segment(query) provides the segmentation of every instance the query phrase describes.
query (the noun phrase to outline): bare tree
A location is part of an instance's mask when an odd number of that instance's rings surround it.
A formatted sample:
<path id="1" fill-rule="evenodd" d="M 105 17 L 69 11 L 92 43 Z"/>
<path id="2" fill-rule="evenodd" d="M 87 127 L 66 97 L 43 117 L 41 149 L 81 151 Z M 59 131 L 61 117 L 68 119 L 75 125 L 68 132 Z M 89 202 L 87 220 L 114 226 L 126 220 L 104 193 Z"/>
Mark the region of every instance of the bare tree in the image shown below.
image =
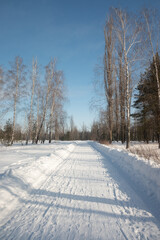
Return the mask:
<path id="1" fill-rule="evenodd" d="M 2 67 L 0 65 L 0 100 L 2 98 L 3 94 L 3 88 L 4 82 L 3 75 L 4 75 Z"/>
<path id="2" fill-rule="evenodd" d="M 0 65 L 0 101 L 2 101 L 3 100 L 4 102 L 4 73 L 2 68 Z M 8 110 L 6 109 L 2 109 L 2 102 L 1 104 L 1 108 L 0 111 L 1 109 L 0 119 L 0 121 Z"/>
<path id="3" fill-rule="evenodd" d="M 38 81 L 35 91 L 35 95 L 36 107 L 35 111 L 36 113 L 34 125 L 35 131 L 34 130 L 34 135 L 32 137 L 32 142 L 33 144 L 36 140 L 38 135 L 38 131 L 40 126 L 40 96 L 43 96 L 42 89 L 42 87 Z"/>
<path id="4" fill-rule="evenodd" d="M 114 113 L 115 117 L 115 140 L 118 141 L 119 139 L 120 126 L 119 119 L 119 95 L 117 83 L 117 79 L 118 78 L 114 77 L 114 82 L 115 80 L 114 87 L 114 111 L 115 115 Z"/>
<path id="5" fill-rule="evenodd" d="M 38 141 L 40 138 L 41 131 L 43 126 L 44 126 L 44 121 L 45 123 L 46 116 L 48 105 L 49 95 L 51 91 L 51 86 L 53 75 L 52 66 L 52 62 L 48 62 L 50 63 L 46 66 L 46 74 L 45 78 L 46 82 L 45 91 L 45 97 L 43 107 L 43 111 L 41 121 L 39 127 L 37 131 L 36 139 L 36 143 L 37 145 Z"/>
<path id="6" fill-rule="evenodd" d="M 49 132 L 49 143 L 51 143 L 52 137 L 53 121 L 53 115 L 55 108 L 55 66 L 56 62 L 55 58 L 53 62 L 51 59 L 49 70 L 50 72 L 51 86 L 49 100 L 49 120 L 48 124 Z"/>
<path id="7" fill-rule="evenodd" d="M 53 130 L 55 126 L 55 137 L 58 138 L 58 127 L 59 129 L 58 117 L 61 106 L 61 102 L 63 98 L 64 91 L 63 90 L 63 72 L 61 71 L 56 71 L 55 69 L 55 65 L 56 61 L 55 58 L 53 63 L 52 61 L 52 80 L 51 89 L 49 109 L 50 114 L 49 121 L 49 143 L 51 143 L 53 131 Z"/>
<path id="8" fill-rule="evenodd" d="M 55 113 L 55 140 L 59 140 L 59 123 L 57 113 Z"/>
<path id="9" fill-rule="evenodd" d="M 125 102 L 126 96 L 126 80 L 124 70 L 122 55 L 122 51 L 124 50 L 120 50 L 118 54 L 118 64 L 119 72 L 118 70 L 119 86 L 119 97 L 120 113 L 120 134 L 121 142 L 124 143 L 125 141 L 125 128 L 126 122 L 125 124 L 126 118 L 125 119 L 126 105 L 126 100 Z"/>
<path id="10" fill-rule="evenodd" d="M 113 102 L 114 84 L 114 77 L 113 73 L 114 69 L 114 58 L 113 53 L 114 47 L 113 28 L 114 24 L 112 15 L 107 19 L 104 31 L 105 39 L 105 46 L 104 65 L 104 79 L 105 93 L 108 105 L 108 111 L 109 117 L 108 115 L 109 123 L 109 142 L 112 143 L 112 139 L 113 121 Z"/>
<path id="11" fill-rule="evenodd" d="M 137 62 L 139 49 L 138 48 L 138 44 L 140 44 L 142 40 L 141 37 L 141 26 L 138 24 L 137 19 L 134 15 L 133 18 L 130 14 L 130 17 L 126 12 L 119 9 L 114 9 L 115 13 L 115 32 L 122 50 L 122 57 L 126 82 L 126 115 L 127 113 L 126 122 L 126 148 L 130 148 L 130 113 L 131 101 L 132 91 L 131 80 L 132 64 L 136 62 Z"/>
<path id="12" fill-rule="evenodd" d="M 75 126 L 73 118 L 73 116 L 71 116 L 70 121 L 70 140 L 74 140 L 74 132 Z"/>
<path id="13" fill-rule="evenodd" d="M 21 57 L 18 56 L 14 59 L 16 60 L 12 63 L 11 64 L 11 68 L 8 73 L 8 83 L 7 87 L 8 91 L 8 95 L 10 96 L 13 101 L 13 126 L 12 133 L 11 144 L 13 144 L 15 132 L 16 115 L 17 111 L 17 104 L 20 99 L 20 95 L 21 96 L 24 94 L 25 90 L 25 74 L 24 70 L 25 66 L 24 67 L 23 61 Z"/>
<path id="14" fill-rule="evenodd" d="M 65 139 L 65 135 L 67 131 L 67 113 L 63 110 L 62 109 L 59 119 L 59 126 L 60 130 L 59 133 L 60 131 L 59 135 L 61 140 L 64 140 Z"/>
<path id="15" fill-rule="evenodd" d="M 31 95 L 30 110 L 29 117 L 28 132 L 26 142 L 26 144 L 28 144 L 28 140 L 30 140 L 32 136 L 33 122 L 33 118 L 32 120 L 33 116 L 32 112 L 33 110 L 33 103 L 35 92 L 35 86 L 37 78 L 37 58 L 35 61 L 33 58 L 32 69 L 32 82 Z"/>

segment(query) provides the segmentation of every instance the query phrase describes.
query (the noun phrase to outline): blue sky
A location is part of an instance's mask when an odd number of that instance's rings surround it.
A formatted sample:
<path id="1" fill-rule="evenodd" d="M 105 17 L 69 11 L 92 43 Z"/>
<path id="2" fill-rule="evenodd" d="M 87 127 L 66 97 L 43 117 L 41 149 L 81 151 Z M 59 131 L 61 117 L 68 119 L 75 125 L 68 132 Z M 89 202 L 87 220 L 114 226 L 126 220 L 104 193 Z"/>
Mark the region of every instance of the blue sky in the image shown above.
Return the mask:
<path id="1" fill-rule="evenodd" d="M 105 22 L 105 18 L 108 11 L 111 6 L 124 8 L 135 11 L 144 6 L 156 8 L 160 8 L 160 0 L 113 0 L 85 0 L 77 1 L 70 0 L 66 1 L 58 0 L 0 0 L 0 65 L 7 66 L 8 62 L 11 61 L 18 55 L 22 57 L 26 65 L 31 65 L 32 58 L 37 56 L 39 62 L 43 67 L 48 63 L 51 57 L 56 57 L 58 61 L 58 68 L 63 70 L 68 91 L 68 97 L 69 101 L 65 107 L 68 114 L 73 116 L 75 124 L 80 128 L 84 122 L 89 128 L 96 115 L 89 110 L 89 104 L 93 95 L 93 88 L 92 84 L 94 77 L 94 68 L 98 61 L 103 55 L 104 49 L 104 43 L 103 30 Z"/>

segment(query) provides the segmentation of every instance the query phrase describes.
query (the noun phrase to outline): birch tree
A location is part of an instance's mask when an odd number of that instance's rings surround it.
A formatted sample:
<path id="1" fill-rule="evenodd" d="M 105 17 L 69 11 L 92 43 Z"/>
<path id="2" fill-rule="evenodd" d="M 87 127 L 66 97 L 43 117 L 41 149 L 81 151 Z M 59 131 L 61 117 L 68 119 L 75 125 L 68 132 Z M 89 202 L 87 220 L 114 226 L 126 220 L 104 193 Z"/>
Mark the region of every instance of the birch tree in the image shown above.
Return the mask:
<path id="1" fill-rule="evenodd" d="M 56 86 L 55 91 L 55 139 L 57 135 L 58 137 L 59 138 L 61 122 L 61 118 L 64 118 L 64 114 L 63 107 L 64 102 L 66 99 L 65 91 L 64 78 L 63 71 L 59 70 L 55 73 Z"/>
<path id="2" fill-rule="evenodd" d="M 33 113 L 32 115 L 33 107 L 33 103 L 35 92 L 35 86 L 37 78 L 37 58 L 35 61 L 33 58 L 32 69 L 32 78 L 31 76 L 32 81 L 31 94 L 30 109 L 29 118 L 28 128 L 28 132 L 26 142 L 27 145 L 28 143 L 28 139 L 29 141 L 32 137 L 33 120 L 32 117 L 33 119 Z"/>
<path id="3" fill-rule="evenodd" d="M 42 96 L 42 87 L 38 81 L 35 91 L 35 96 L 36 106 L 35 111 L 36 113 L 34 125 L 35 131 L 32 139 L 32 143 L 34 143 L 35 142 L 37 138 L 40 125 L 40 96 Z"/>
<path id="4" fill-rule="evenodd" d="M 0 65 L 0 101 L 4 100 L 4 73 L 2 68 Z M 2 119 L 4 114 L 5 114 L 6 111 L 2 109 L 2 104 L 1 102 L 1 106 L 0 110 L 1 112 L 0 117 L 0 121 Z"/>
<path id="5" fill-rule="evenodd" d="M 51 89 L 51 85 L 53 76 L 52 67 L 52 62 L 48 62 L 50 63 L 45 67 L 46 71 L 45 80 L 46 80 L 45 93 L 45 97 L 43 107 L 43 111 L 41 121 L 39 127 L 37 131 L 36 140 L 36 144 L 37 144 L 40 138 L 41 131 L 44 125 L 45 119 L 46 119 L 46 115 L 48 107 L 49 93 L 50 95 Z"/>
<path id="6" fill-rule="evenodd" d="M 135 15 L 133 18 L 126 13 L 126 12 L 119 9 L 114 9 L 116 22 L 115 25 L 115 32 L 122 50 L 122 58 L 124 65 L 124 70 L 126 86 L 126 115 L 126 148 L 130 148 L 130 115 L 131 99 L 132 93 L 131 80 L 132 64 L 137 62 L 138 56 L 138 51 L 139 51 L 138 47 L 141 42 L 141 30 L 140 26 L 137 21 Z"/>
<path id="7" fill-rule="evenodd" d="M 2 67 L 0 65 L 0 100 L 2 98 L 3 94 L 3 90 L 4 82 L 3 75 L 4 75 Z"/>
<path id="8" fill-rule="evenodd" d="M 126 119 L 125 115 L 126 109 L 126 100 L 125 102 L 126 96 L 126 80 L 124 70 L 122 55 L 123 50 L 121 48 L 118 53 L 118 66 L 119 72 L 118 70 L 119 86 L 119 97 L 120 113 L 120 137 L 122 144 L 125 142 L 125 131 Z"/>
<path id="9" fill-rule="evenodd" d="M 113 19 L 112 15 L 107 19 L 104 31 L 105 39 L 105 46 L 104 65 L 104 82 L 106 99 L 107 99 L 108 108 L 109 132 L 109 142 L 112 143 L 112 139 L 113 121 L 113 102 L 114 84 L 114 78 L 113 74 L 114 68 L 114 61 L 113 52 L 114 48 L 113 29 Z"/>
<path id="10" fill-rule="evenodd" d="M 49 143 L 51 143 L 53 132 L 53 128 L 55 131 L 55 138 L 59 138 L 59 124 L 61 116 L 63 112 L 63 102 L 65 99 L 65 94 L 64 81 L 63 72 L 55 69 L 55 63 L 53 65 L 53 74 L 51 91 L 50 100 L 50 108 L 49 129 Z M 53 61 L 55 62 L 55 60 Z"/>
<path id="11" fill-rule="evenodd" d="M 51 86 L 50 102 L 50 106 L 49 109 L 50 107 L 49 126 L 49 143 L 51 143 L 53 130 L 53 115 L 55 110 L 56 100 L 56 88 L 57 90 L 56 82 L 56 78 L 55 67 L 56 61 L 55 58 L 53 62 L 51 59 L 50 66 L 50 70 Z"/>
<path id="12" fill-rule="evenodd" d="M 115 139 L 118 143 L 119 139 L 119 133 L 120 129 L 119 120 L 119 95 L 118 91 L 117 80 L 115 76 L 114 78 L 114 82 L 115 80 L 114 85 L 114 111 L 115 115 L 114 113 L 115 119 Z"/>
<path id="13" fill-rule="evenodd" d="M 25 67 L 23 63 L 23 61 L 21 57 L 18 56 L 14 59 L 16 60 L 12 63 L 11 64 L 11 68 L 8 72 L 8 79 L 7 83 L 8 94 L 13 102 L 13 124 L 12 131 L 11 144 L 13 144 L 15 132 L 16 117 L 17 111 L 17 105 L 20 100 L 21 100 L 20 97 L 22 97 L 25 91 L 25 73 L 24 71 Z"/>

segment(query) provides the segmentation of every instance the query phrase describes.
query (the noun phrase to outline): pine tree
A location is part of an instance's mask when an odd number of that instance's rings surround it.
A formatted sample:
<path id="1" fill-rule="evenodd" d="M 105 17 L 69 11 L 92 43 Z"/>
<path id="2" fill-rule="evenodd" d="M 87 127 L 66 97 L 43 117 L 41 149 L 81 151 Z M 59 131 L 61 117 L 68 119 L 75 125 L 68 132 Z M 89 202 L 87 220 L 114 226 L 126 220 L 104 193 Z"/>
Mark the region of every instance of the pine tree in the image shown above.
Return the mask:
<path id="1" fill-rule="evenodd" d="M 154 60 L 153 61 L 149 67 L 144 74 L 141 75 L 141 78 L 139 84 L 137 88 L 138 93 L 134 95 L 136 99 L 133 106 L 136 108 L 136 111 L 132 116 L 137 119 L 139 124 L 143 130 L 143 139 L 148 142 L 149 138 L 149 132 L 151 128 L 155 135 L 156 135 L 158 142 L 160 141 L 160 135 L 159 137 L 160 127 L 160 117 L 158 101 L 158 95 L 157 82 L 156 78 Z M 158 70 L 160 76 L 160 59 L 158 54 L 157 53 L 156 57 L 158 65 Z"/>
<path id="2" fill-rule="evenodd" d="M 12 136 L 13 129 L 13 125 L 10 119 L 8 121 L 7 119 L 5 126 L 4 127 L 4 131 L 3 135 L 4 135 L 3 141 L 5 145 L 10 145 L 11 144 Z"/>

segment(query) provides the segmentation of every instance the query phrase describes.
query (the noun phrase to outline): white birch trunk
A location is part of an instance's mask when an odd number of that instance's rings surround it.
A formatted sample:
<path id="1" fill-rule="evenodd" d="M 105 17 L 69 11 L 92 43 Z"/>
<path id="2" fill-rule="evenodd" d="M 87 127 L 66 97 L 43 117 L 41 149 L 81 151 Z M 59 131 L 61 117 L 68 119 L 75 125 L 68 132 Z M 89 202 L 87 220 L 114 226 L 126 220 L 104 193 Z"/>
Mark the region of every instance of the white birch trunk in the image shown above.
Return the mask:
<path id="1" fill-rule="evenodd" d="M 16 89 L 14 99 L 14 108 L 13 123 L 13 127 L 12 131 L 11 144 L 13 144 L 15 132 L 15 128 L 16 114 L 17 99 L 18 94 L 19 80 L 19 66 L 18 61 L 17 59 L 16 65 L 17 69 L 16 70 Z"/>
<path id="2" fill-rule="evenodd" d="M 34 95 L 35 85 L 37 70 L 37 59 L 34 63 L 34 59 L 33 58 L 32 77 L 32 90 L 31 99 L 30 108 L 29 123 L 28 136 L 26 142 L 26 144 L 28 144 L 28 140 L 31 140 L 32 134 L 32 113 L 33 103 Z"/>

